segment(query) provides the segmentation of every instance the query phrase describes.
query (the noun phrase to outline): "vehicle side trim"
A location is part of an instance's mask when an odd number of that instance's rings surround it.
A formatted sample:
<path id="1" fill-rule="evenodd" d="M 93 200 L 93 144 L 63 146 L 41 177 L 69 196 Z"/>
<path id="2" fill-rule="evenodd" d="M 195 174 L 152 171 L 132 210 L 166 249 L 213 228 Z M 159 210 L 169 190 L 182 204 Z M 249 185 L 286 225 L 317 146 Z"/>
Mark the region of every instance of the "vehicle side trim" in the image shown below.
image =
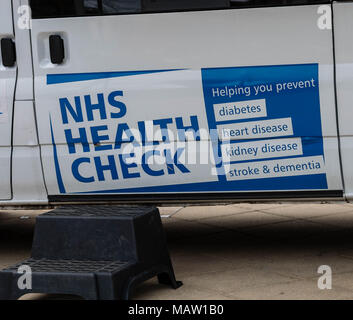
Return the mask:
<path id="1" fill-rule="evenodd" d="M 285 200 L 322 200 L 326 199 L 333 200 L 343 200 L 343 191 L 339 190 L 326 190 L 322 191 L 300 191 L 278 192 L 263 192 L 211 193 L 179 193 L 149 194 L 125 194 L 103 195 L 49 195 L 49 201 L 51 204 L 62 203 L 79 203 L 86 202 L 90 203 L 109 202 L 113 202 L 131 204 L 151 204 L 180 203 L 178 202 L 192 203 L 223 202 L 262 201 Z"/>

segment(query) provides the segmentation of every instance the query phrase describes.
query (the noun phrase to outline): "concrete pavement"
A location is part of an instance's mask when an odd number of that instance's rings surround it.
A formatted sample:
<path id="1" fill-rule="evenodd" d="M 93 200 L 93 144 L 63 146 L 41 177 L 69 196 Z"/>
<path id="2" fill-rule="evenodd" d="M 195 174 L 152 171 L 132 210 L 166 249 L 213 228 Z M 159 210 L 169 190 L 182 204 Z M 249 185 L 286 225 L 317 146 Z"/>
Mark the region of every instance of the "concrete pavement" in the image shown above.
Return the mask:
<path id="1" fill-rule="evenodd" d="M 177 278 L 185 283 L 178 291 L 158 285 L 155 278 L 141 285 L 134 294 L 133 299 L 326 299 L 353 299 L 353 205 L 340 203 L 330 204 L 243 204 L 220 206 L 160 208 L 162 219 L 166 232 L 169 247 Z M 0 268 L 6 267 L 29 257 L 35 216 L 44 211 L 0 211 Z M 318 290 L 318 280 L 321 275 L 317 272 L 320 265 L 329 265 L 332 270 L 332 290 Z M 67 296 L 27 295 L 21 299 L 44 299 L 75 298 Z"/>

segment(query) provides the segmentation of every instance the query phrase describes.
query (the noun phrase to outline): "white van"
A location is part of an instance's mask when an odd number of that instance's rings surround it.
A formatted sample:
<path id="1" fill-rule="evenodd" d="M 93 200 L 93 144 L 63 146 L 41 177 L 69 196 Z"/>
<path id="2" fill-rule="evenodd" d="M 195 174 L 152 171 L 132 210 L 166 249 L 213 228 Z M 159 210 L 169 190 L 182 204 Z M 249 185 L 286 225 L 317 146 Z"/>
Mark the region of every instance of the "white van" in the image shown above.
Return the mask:
<path id="1" fill-rule="evenodd" d="M 353 1 L 292 0 L 0 0 L 0 206 L 41 206 L 71 203 L 151 203 L 156 204 L 218 202 L 297 200 L 349 201 L 353 199 Z"/>

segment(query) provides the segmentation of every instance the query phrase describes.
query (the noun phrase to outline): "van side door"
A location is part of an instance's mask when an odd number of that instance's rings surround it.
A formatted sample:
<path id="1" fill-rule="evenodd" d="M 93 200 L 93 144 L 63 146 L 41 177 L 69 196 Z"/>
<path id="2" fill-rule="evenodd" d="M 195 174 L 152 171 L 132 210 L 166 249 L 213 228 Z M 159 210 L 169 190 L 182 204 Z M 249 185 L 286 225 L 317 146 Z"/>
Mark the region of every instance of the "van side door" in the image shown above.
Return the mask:
<path id="1" fill-rule="evenodd" d="M 287 1 L 145 0 L 62 1 L 49 4 L 43 0 L 32 0 L 33 23 L 32 34 L 34 65 L 36 111 L 46 185 L 52 201 L 107 199 L 119 199 L 119 193 L 125 199 L 167 199 L 175 197 L 181 200 L 221 199 L 342 198 L 343 192 L 338 145 L 334 87 L 333 46 L 332 32 L 320 21 L 330 6 L 326 1 L 309 0 Z"/>

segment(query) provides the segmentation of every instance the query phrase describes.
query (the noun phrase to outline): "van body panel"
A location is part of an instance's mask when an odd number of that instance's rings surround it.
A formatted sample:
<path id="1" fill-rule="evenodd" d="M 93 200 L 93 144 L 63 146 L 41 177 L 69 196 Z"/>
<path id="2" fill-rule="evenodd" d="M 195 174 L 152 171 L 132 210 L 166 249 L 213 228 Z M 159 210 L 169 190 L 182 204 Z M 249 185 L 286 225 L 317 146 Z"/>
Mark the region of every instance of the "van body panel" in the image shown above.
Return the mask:
<path id="1" fill-rule="evenodd" d="M 16 37 L 16 46 L 22 50 L 17 50 L 17 61 L 18 71 L 16 87 L 16 94 L 15 99 L 16 101 L 29 100 L 34 100 L 33 75 L 33 71 L 31 49 L 30 29 L 31 25 L 30 20 L 31 12 L 29 6 L 28 0 L 13 0 L 13 15 L 17 21 L 14 25 Z"/>
<path id="2" fill-rule="evenodd" d="M 5 67 L 2 61 L 1 53 L 0 56 L 0 200 L 4 200 L 11 199 L 12 194 L 11 189 L 11 161 L 12 139 L 12 118 L 17 69 L 16 65 L 13 67 Z M 12 13 L 12 5 L 10 0 L 0 1 L 0 39 L 10 39 L 14 40 L 14 35 Z"/>
<path id="3" fill-rule="evenodd" d="M 47 192 L 44 183 L 42 166 L 41 165 L 40 149 L 38 141 L 34 111 L 34 102 L 29 100 L 22 101 L 15 101 L 13 145 L 12 176 L 13 201 L 26 201 L 31 202 L 48 201 L 47 196 Z"/>
<path id="4" fill-rule="evenodd" d="M 338 109 L 339 127 L 344 183 L 346 196 L 348 200 L 353 201 L 353 128 L 352 124 L 353 118 L 353 38 L 352 34 L 353 26 L 353 3 L 334 3 L 333 7 L 334 21 L 335 46 L 336 68 L 337 111 Z"/>
<path id="5" fill-rule="evenodd" d="M 318 5 L 306 6 L 150 14 L 49 19 L 33 19 L 32 30 L 33 58 L 35 81 L 35 104 L 44 174 L 49 196 L 92 195 L 174 193 L 203 193 L 317 191 L 343 191 L 338 145 L 335 103 L 332 31 L 317 28 Z M 49 35 L 58 35 L 64 40 L 65 58 L 63 64 L 52 64 L 50 60 Z M 278 150 L 272 155 L 266 154 L 266 143 L 297 146 L 291 150 Z M 263 135 L 255 134 L 259 127 L 281 127 L 285 132 L 268 132 Z M 194 129 L 205 129 L 207 135 L 198 137 Z M 232 110 L 249 110 L 240 116 L 228 111 Z M 240 156 L 235 150 L 249 150 Z M 249 114 L 254 106 L 259 114 Z M 191 159 L 207 159 L 205 164 Z M 148 163 L 145 158 L 153 158 L 155 163 Z M 256 91 L 262 85 L 267 92 Z M 257 148 L 259 155 L 250 153 Z"/>

